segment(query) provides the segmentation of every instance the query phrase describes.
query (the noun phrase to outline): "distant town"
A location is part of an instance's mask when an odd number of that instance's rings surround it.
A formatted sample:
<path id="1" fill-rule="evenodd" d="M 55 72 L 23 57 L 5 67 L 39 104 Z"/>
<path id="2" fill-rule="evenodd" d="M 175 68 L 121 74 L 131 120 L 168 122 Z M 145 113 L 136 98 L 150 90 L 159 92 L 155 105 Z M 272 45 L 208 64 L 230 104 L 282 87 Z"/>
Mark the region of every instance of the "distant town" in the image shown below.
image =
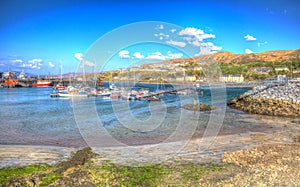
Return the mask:
<path id="1" fill-rule="evenodd" d="M 172 59 L 172 60 L 130 67 L 112 71 L 98 72 L 94 73 L 84 72 L 69 73 L 52 75 L 28 75 L 25 71 L 16 72 L 11 69 L 6 72 L 0 72 L 1 87 L 29 87 L 39 80 L 47 80 L 54 84 L 61 82 L 68 84 L 76 82 L 87 82 L 90 84 L 101 81 L 110 81 L 115 82 L 126 81 L 150 83 L 182 83 L 186 82 L 193 83 L 220 82 L 233 83 L 237 83 L 261 81 L 270 81 L 285 82 L 289 80 L 299 80 L 300 76 L 300 50 L 264 52 L 266 53 L 256 54 L 235 55 L 231 53 L 223 52 L 215 54 L 193 58 Z M 209 61 L 206 58 L 215 58 Z"/>

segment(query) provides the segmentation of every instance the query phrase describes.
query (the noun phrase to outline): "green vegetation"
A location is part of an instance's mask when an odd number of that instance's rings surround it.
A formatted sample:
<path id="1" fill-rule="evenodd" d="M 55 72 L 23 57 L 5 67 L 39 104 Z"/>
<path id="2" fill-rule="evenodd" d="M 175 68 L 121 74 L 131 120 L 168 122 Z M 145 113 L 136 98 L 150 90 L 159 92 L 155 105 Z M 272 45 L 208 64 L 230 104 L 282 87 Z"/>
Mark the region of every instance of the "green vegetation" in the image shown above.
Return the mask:
<path id="1" fill-rule="evenodd" d="M 101 166 L 95 166 L 90 169 L 91 177 L 94 181 L 97 186 L 165 186 L 183 184 L 195 186 L 199 185 L 199 180 L 207 184 L 212 184 L 218 182 L 221 174 L 223 177 L 228 175 L 230 169 L 232 169 L 232 165 L 224 164 L 192 164 L 192 163 L 173 165 L 164 165 L 160 164 L 154 165 L 147 165 L 139 167 L 132 166 L 128 166 L 116 165 L 111 163 L 107 163 Z"/>
<path id="2" fill-rule="evenodd" d="M 90 149 L 86 148 L 77 152 L 69 159 L 67 161 L 61 162 L 53 166 L 43 165 L 32 165 L 24 167 L 14 168 L 6 168 L 0 170 L 1 181 L 0 185 L 8 186 L 12 185 L 27 186 L 47 186 L 51 185 L 60 186 L 90 186 L 94 185 L 99 186 L 169 186 L 178 185 L 199 186 L 199 184 L 206 185 L 213 185 L 218 183 L 220 179 L 227 178 L 240 171 L 239 167 L 227 164 L 215 164 L 211 163 L 205 164 L 186 163 L 160 164 L 148 164 L 141 166 L 129 166 L 111 163 L 107 161 L 102 161 L 101 165 L 95 165 L 92 158 L 98 157 Z"/>
<path id="3" fill-rule="evenodd" d="M 275 75 L 285 75 L 290 76 L 291 68 L 295 71 L 300 69 L 300 58 L 296 58 L 289 61 L 275 61 L 273 62 L 269 61 L 265 62 L 263 61 L 255 62 L 251 62 L 242 64 L 226 63 L 222 62 L 221 61 L 220 66 L 222 73 L 223 74 L 232 74 L 230 75 L 238 74 L 242 74 L 245 78 L 247 81 L 258 80 L 263 80 L 267 78 L 274 78 Z M 269 68 L 264 71 L 260 72 L 256 70 L 261 68 Z M 289 70 L 280 70 L 276 71 L 276 68 L 286 68 Z"/>
<path id="4" fill-rule="evenodd" d="M 160 165 L 148 165 L 140 167 L 133 167 L 113 164 L 109 163 L 99 166 L 95 166 L 90 169 L 91 177 L 94 181 L 97 186 L 154 186 L 159 184 L 162 182 L 162 178 L 169 172 L 166 168 Z"/>
<path id="5" fill-rule="evenodd" d="M 133 71 L 123 71 L 105 72 L 97 75 L 97 78 L 104 81 L 108 81 L 115 77 L 117 77 L 126 80 L 132 80 L 147 81 L 151 82 L 156 81 L 161 78 L 171 81 L 184 76 L 193 76 L 197 79 L 204 77 L 216 80 L 219 80 L 221 74 L 229 75 L 242 74 L 245 78 L 246 81 L 263 80 L 269 78 L 273 78 L 277 75 L 284 75 L 291 76 L 291 69 L 296 70 L 300 70 L 300 58 L 295 58 L 290 60 L 274 61 L 265 61 L 247 62 L 243 62 L 238 64 L 234 62 L 228 63 L 221 62 L 203 65 L 193 61 L 185 64 L 180 65 L 177 67 L 183 68 L 184 72 L 172 70 L 173 71 L 156 71 L 154 68 L 153 71 L 144 71 L 140 68 L 139 70 Z M 281 68 L 287 68 L 287 70 L 275 70 Z M 294 74 L 294 77 L 298 77 L 299 72 Z"/>
<path id="6" fill-rule="evenodd" d="M 20 167 L 5 168 L 0 170 L 0 185 L 1 185 L 11 179 L 18 178 L 18 177 L 22 177 L 30 175 L 34 173 L 44 171 L 50 168 L 50 166 L 48 165 L 42 164 L 44 165 L 32 165 Z"/>
<path id="7" fill-rule="evenodd" d="M 58 174 L 54 173 L 48 173 L 50 174 L 46 174 L 42 179 L 40 183 L 43 187 L 44 186 L 51 184 L 57 180 L 58 179 L 62 177 Z"/>

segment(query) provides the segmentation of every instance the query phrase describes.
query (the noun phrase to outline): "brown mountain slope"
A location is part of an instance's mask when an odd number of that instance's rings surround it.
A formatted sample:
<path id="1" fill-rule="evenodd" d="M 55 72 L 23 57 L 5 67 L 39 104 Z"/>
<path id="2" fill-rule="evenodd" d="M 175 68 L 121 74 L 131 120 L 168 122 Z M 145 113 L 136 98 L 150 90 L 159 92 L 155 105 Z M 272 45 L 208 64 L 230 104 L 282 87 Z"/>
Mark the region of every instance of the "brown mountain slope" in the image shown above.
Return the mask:
<path id="1" fill-rule="evenodd" d="M 297 50 L 274 50 L 260 53 L 242 54 L 236 54 L 229 52 L 220 52 L 212 54 L 201 56 L 200 56 L 193 58 L 184 58 L 168 60 L 161 62 L 164 63 L 169 63 L 184 62 L 199 61 L 203 61 L 204 62 L 209 60 L 213 60 L 215 61 L 228 63 L 232 62 L 236 64 L 242 64 L 250 62 L 265 61 L 284 61 L 289 60 L 293 58 L 300 58 L 300 49 L 295 49 Z"/>
<path id="2" fill-rule="evenodd" d="M 298 50 L 274 50 L 260 53 L 242 54 L 236 54 L 228 52 L 221 52 L 204 56 L 202 56 L 196 57 L 197 61 L 205 61 L 209 59 L 211 59 L 215 60 L 219 62 L 223 62 L 228 63 L 232 62 L 236 64 L 241 64 L 250 62 L 265 61 L 282 61 L 289 60 L 292 58 L 300 58 L 300 49 L 296 49 Z"/>

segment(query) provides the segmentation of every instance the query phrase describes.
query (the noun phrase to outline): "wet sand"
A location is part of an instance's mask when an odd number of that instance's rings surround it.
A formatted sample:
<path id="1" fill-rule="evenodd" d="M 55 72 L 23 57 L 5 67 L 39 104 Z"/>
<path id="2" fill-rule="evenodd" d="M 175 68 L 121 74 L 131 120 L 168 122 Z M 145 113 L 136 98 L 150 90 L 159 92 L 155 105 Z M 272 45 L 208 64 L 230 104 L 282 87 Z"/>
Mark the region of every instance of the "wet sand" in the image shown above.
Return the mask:
<path id="1" fill-rule="evenodd" d="M 293 137 L 300 135 L 300 130 L 299 119 L 268 117 L 255 115 L 251 120 L 239 127 L 234 124 L 240 121 L 232 121 L 232 126 L 228 125 L 223 126 L 217 137 L 208 137 L 202 138 L 204 132 L 202 127 L 198 129 L 188 143 L 180 141 L 157 143 L 157 140 L 153 139 L 153 144 L 147 140 L 143 145 L 143 139 L 137 137 L 124 139 L 123 142 L 128 144 L 128 146 L 97 148 L 92 149 L 100 155 L 95 158 L 95 163 L 100 163 L 104 160 L 109 160 L 115 163 L 128 164 L 137 163 L 141 164 L 145 163 L 182 162 L 221 162 L 221 157 L 224 152 L 228 152 L 246 149 L 274 143 L 289 144 L 293 144 Z M 69 157 L 72 152 L 87 146 L 79 134 L 71 138 L 66 135 L 66 139 L 54 137 L 32 137 L 15 134 L 16 135 L 14 139 L 11 137 L 10 141 L 14 140 L 13 143 L 6 142 L 1 141 L 0 150 L 0 167 L 17 166 L 38 163 L 44 163 L 53 164 Z M 140 142 L 137 146 L 135 142 Z M 238 120 L 247 120 L 241 118 Z"/>

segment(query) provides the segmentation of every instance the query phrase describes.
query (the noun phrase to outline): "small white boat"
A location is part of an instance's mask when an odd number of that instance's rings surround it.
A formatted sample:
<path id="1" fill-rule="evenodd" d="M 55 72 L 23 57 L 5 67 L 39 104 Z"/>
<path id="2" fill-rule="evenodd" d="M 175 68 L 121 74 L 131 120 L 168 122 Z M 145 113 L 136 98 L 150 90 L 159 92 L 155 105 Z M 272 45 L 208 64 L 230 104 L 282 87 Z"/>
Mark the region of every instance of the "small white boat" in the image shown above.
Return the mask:
<path id="1" fill-rule="evenodd" d="M 63 91 L 65 92 L 58 92 L 59 97 L 87 97 L 88 95 L 88 93 L 84 91 L 82 92 L 67 92 Z"/>
<path id="2" fill-rule="evenodd" d="M 87 97 L 88 95 L 88 91 L 87 91 L 83 88 L 77 88 L 69 86 L 70 87 L 66 87 L 68 88 L 64 90 L 59 90 L 59 92 L 57 93 L 59 96 L 60 97 Z"/>

